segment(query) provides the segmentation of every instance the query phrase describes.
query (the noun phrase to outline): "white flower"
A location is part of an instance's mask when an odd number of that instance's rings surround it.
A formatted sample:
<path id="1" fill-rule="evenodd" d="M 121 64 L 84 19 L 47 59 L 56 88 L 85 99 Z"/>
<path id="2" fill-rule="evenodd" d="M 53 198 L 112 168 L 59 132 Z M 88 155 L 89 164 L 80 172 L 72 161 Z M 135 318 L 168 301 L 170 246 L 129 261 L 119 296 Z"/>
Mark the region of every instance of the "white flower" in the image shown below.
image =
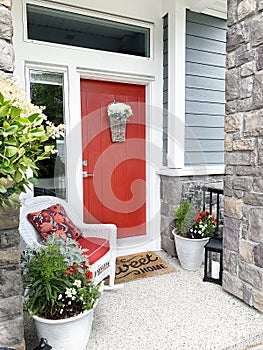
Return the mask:
<path id="1" fill-rule="evenodd" d="M 81 280 L 75 280 L 73 284 L 75 286 L 78 288 L 81 288 Z"/>
<path id="2" fill-rule="evenodd" d="M 62 294 L 59 294 L 58 299 L 59 301 L 62 297 Z"/>
<path id="3" fill-rule="evenodd" d="M 72 288 L 66 288 L 66 292 L 65 293 L 68 298 L 71 298 L 72 296 Z"/>
<path id="4" fill-rule="evenodd" d="M 111 116 L 115 118 L 116 119 L 120 119 L 127 120 L 131 115 L 132 117 L 133 113 L 130 105 L 123 103 L 118 103 L 112 102 L 114 103 L 109 104 L 107 108 L 108 117 L 109 116 Z"/>
<path id="5" fill-rule="evenodd" d="M 43 108 L 32 104 L 26 97 L 24 90 L 20 87 L 15 79 L 9 80 L 0 79 L 1 92 L 5 99 L 5 100 L 9 100 L 12 101 L 12 105 L 22 109 L 20 117 L 27 118 L 32 114 L 39 113 L 42 118 L 46 120 L 46 116 L 42 113 Z"/>

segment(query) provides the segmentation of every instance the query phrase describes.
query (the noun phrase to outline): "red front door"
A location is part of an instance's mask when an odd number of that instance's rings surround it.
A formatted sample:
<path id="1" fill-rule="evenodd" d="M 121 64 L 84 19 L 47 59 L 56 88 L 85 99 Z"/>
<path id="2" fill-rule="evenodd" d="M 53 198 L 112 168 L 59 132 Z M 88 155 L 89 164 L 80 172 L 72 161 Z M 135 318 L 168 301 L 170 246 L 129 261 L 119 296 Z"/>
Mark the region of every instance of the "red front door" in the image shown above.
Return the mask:
<path id="1" fill-rule="evenodd" d="M 146 190 L 145 183 L 146 179 L 145 152 L 145 87 L 140 85 L 98 81 L 81 79 L 81 86 L 82 143 L 83 153 L 83 170 L 85 174 L 83 179 L 84 201 L 84 221 L 90 223 L 113 223 L 117 225 L 119 238 L 146 234 Z M 112 142 L 107 107 L 107 106 L 114 101 L 128 103 L 132 108 L 133 113 L 126 125 L 126 140 L 122 142 Z"/>

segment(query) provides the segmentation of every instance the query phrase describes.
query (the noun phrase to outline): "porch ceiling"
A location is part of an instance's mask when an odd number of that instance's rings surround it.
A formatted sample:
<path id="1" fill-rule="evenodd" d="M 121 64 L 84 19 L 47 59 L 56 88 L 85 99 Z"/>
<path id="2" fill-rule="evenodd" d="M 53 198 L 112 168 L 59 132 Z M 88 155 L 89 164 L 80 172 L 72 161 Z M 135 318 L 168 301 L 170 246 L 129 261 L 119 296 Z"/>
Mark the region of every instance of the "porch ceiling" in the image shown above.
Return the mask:
<path id="1" fill-rule="evenodd" d="M 189 3 L 189 8 L 191 11 L 207 13 L 208 14 L 218 16 L 222 18 L 227 18 L 227 0 L 197 0 L 199 1 L 194 0 L 190 0 Z"/>

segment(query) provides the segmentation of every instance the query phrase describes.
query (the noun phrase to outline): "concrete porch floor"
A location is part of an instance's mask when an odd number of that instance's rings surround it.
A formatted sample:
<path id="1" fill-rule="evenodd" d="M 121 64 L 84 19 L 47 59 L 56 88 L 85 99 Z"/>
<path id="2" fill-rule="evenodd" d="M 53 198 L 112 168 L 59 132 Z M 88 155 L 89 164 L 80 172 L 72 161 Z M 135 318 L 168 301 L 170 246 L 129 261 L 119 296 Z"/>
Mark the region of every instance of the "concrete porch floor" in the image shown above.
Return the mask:
<path id="1" fill-rule="evenodd" d="M 203 272 L 202 268 L 196 272 L 190 272 L 182 269 L 176 259 L 168 256 L 164 251 L 156 252 L 167 261 L 175 266 L 177 271 L 173 273 L 131 282 L 124 284 L 124 288 L 105 292 L 102 297 L 95 311 L 93 326 L 87 350 L 201 350 L 252 349 L 263 350 L 263 314 L 248 306 L 238 299 L 223 291 L 221 287 L 215 284 L 202 282 Z M 32 321 L 25 318 L 25 330 L 27 346 L 26 350 L 32 350 L 37 343 Z"/>

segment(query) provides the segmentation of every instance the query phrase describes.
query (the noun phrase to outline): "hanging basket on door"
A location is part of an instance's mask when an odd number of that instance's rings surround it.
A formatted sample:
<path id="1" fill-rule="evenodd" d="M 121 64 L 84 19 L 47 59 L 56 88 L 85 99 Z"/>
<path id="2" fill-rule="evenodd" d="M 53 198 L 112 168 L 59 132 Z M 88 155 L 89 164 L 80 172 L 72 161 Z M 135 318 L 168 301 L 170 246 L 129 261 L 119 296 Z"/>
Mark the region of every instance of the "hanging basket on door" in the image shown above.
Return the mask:
<path id="1" fill-rule="evenodd" d="M 132 111 L 131 106 L 124 103 L 119 103 L 114 101 L 108 105 L 107 110 L 108 115 L 110 123 L 111 134 L 112 142 L 121 142 L 125 141 L 126 131 L 126 124 L 129 117 L 133 115 Z"/>

